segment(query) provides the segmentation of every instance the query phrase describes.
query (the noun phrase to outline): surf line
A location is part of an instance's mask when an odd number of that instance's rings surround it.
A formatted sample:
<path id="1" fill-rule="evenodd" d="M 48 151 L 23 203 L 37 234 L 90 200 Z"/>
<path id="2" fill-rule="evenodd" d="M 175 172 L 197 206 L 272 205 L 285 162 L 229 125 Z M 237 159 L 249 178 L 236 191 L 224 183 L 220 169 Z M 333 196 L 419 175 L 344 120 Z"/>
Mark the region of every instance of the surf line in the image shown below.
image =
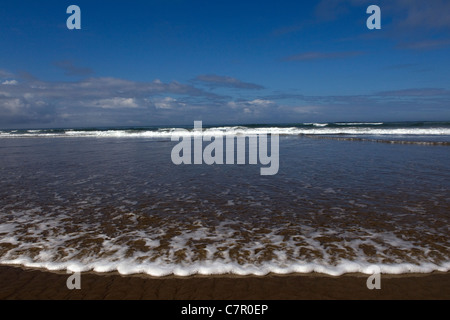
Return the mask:
<path id="1" fill-rule="evenodd" d="M 172 162 L 176 165 L 189 165 L 193 164 L 197 165 L 204 164 L 211 165 L 216 164 L 221 165 L 225 164 L 230 165 L 236 164 L 241 165 L 246 164 L 246 156 L 248 153 L 248 164 L 255 165 L 259 163 L 265 167 L 260 168 L 260 175 L 276 175 L 279 170 L 279 138 L 278 134 L 270 134 L 270 156 L 268 153 L 268 136 L 266 133 L 250 134 L 235 134 L 231 130 L 225 131 L 221 131 L 215 134 L 208 133 L 208 131 L 203 131 L 202 121 L 194 121 L 194 128 L 192 132 L 186 129 L 180 129 L 172 133 L 171 140 L 180 142 L 172 149 L 171 156 Z M 210 142 L 210 143 L 203 148 L 203 142 Z M 192 139 L 193 141 L 193 153 L 192 150 Z M 245 149 L 248 144 L 248 150 Z"/>

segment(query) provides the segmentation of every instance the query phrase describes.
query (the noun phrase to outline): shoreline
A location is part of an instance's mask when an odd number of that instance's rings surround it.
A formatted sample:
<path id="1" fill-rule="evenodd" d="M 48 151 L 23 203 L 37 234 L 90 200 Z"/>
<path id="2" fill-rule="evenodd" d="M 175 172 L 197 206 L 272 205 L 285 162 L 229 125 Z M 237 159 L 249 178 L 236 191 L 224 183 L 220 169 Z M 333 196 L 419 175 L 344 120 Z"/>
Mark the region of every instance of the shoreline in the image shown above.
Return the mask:
<path id="1" fill-rule="evenodd" d="M 65 284 L 70 274 L 60 271 L 55 272 L 18 266 L 2 266 L 0 268 L 0 299 L 19 300 L 78 300 L 82 299 L 93 300 L 255 300 L 400 300 L 443 300 L 450 300 L 450 272 L 435 272 L 424 274 L 415 273 L 395 275 L 381 273 L 381 290 L 369 290 L 366 285 L 368 274 L 346 274 L 339 276 L 331 276 L 317 273 L 255 276 L 223 275 L 197 275 L 185 277 L 175 276 L 155 277 L 139 274 L 123 276 L 116 272 L 104 273 L 86 272 L 81 274 L 81 290 L 69 290 Z"/>

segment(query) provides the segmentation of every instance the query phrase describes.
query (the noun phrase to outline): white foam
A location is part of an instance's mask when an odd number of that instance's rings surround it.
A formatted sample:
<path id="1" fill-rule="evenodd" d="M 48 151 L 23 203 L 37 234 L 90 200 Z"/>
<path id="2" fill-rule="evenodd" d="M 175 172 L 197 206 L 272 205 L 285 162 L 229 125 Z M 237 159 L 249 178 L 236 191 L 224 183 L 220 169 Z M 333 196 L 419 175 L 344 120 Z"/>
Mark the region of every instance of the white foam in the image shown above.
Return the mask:
<path id="1" fill-rule="evenodd" d="M 327 123 L 304 123 L 304 125 L 312 125 L 316 127 L 325 127 L 329 124 Z"/>
<path id="2" fill-rule="evenodd" d="M 145 274 L 152 276 L 159 277 L 170 275 L 182 276 L 203 275 L 215 275 L 232 274 L 245 276 L 250 275 L 262 276 L 272 273 L 276 274 L 307 273 L 317 273 L 335 276 L 339 276 L 348 273 L 354 273 L 373 274 L 375 270 L 380 270 L 380 273 L 385 274 L 429 273 L 437 271 L 442 272 L 446 272 L 450 271 L 450 261 L 438 265 L 431 263 L 426 263 L 419 265 L 409 263 L 389 264 L 372 264 L 365 262 L 344 261 L 336 265 L 331 265 L 315 263 L 305 263 L 293 261 L 287 265 L 281 266 L 273 262 L 269 262 L 259 265 L 228 263 L 217 261 L 209 261 L 193 263 L 189 265 L 181 265 L 173 263 L 164 263 L 160 262 L 137 264 L 129 260 L 124 260 L 120 262 L 110 262 L 102 261 L 85 264 L 77 262 L 66 262 L 62 263 L 50 262 L 33 262 L 29 259 L 23 258 L 3 261 L 0 264 L 7 265 L 18 265 L 31 268 L 46 269 L 52 271 L 61 271 L 66 270 L 72 272 L 83 272 L 94 271 L 100 273 L 106 273 L 116 271 L 122 275 Z"/>
<path id="3" fill-rule="evenodd" d="M 435 271 L 450 271 L 450 259 L 448 250 L 439 249 L 442 258 L 435 258 L 436 248 L 448 248 L 447 230 L 427 228 L 437 239 L 432 245 L 417 238 L 411 241 L 392 231 L 376 231 L 361 227 L 357 229 L 334 226 L 318 228 L 310 225 L 299 223 L 293 236 L 286 238 L 283 233 L 289 226 L 279 222 L 263 221 L 259 224 L 224 218 L 219 223 L 213 219 L 214 223 L 199 217 L 180 221 L 168 215 L 156 224 L 139 228 L 139 215 L 125 209 L 119 209 L 109 220 L 121 219 L 123 224 L 114 235 L 104 233 L 104 215 L 93 213 L 89 216 L 89 222 L 77 222 L 80 231 L 73 231 L 74 212 L 57 206 L 44 209 L 38 207 L 19 211 L 11 211 L 15 219 L 0 224 L 0 243 L 9 244 L 0 256 L 0 264 L 79 272 L 93 271 L 106 272 L 117 271 L 122 274 L 144 273 L 152 276 L 210 274 L 264 275 L 270 273 L 309 273 L 313 272 L 336 275 L 352 272 L 369 273 L 371 266 L 378 266 L 382 273 L 392 274 L 413 273 L 423 273 Z M 360 245 L 371 246 L 378 254 L 368 256 Z M 135 241 L 145 242 L 146 251 L 132 245 Z M 301 249 L 315 253 L 310 256 L 301 253 Z M 421 227 L 413 225 L 411 231 L 417 233 Z M 183 259 L 179 260 L 180 249 L 184 252 Z M 270 252 L 270 259 L 263 257 Z M 259 228 L 264 228 L 265 232 L 259 232 Z M 319 212 L 311 215 L 323 214 Z"/>
<path id="4" fill-rule="evenodd" d="M 150 130 L 146 131 L 109 130 L 85 131 L 69 130 L 63 133 L 44 133 L 40 132 L 28 133 L 10 133 L 0 132 L 0 138 L 42 137 L 53 138 L 61 138 L 65 137 L 78 138 L 88 137 L 99 138 L 171 138 L 173 134 L 180 136 L 201 136 L 242 135 L 272 134 L 285 135 L 369 135 L 382 136 L 386 135 L 407 136 L 411 135 L 416 136 L 445 135 L 450 136 L 450 128 L 443 127 L 427 128 L 387 128 L 365 127 L 355 127 L 348 123 L 339 127 L 335 128 L 331 127 L 326 127 L 326 124 L 313 124 L 314 128 L 294 127 L 277 127 L 257 128 L 235 127 L 217 127 L 204 129 L 203 132 L 195 132 L 173 128 L 155 131 Z M 365 125 L 375 126 L 383 123 L 368 123 Z M 360 123 L 353 123 L 355 125 Z"/>
<path id="5" fill-rule="evenodd" d="M 370 125 L 377 126 L 385 124 L 382 122 L 355 122 L 353 123 L 335 123 L 336 125 L 347 126 L 364 125 Z"/>
<path id="6" fill-rule="evenodd" d="M 444 272 L 450 271 L 450 261 L 436 262 L 429 260 L 418 260 L 414 263 L 399 262 L 390 264 L 382 263 L 383 258 L 396 258 L 384 255 L 388 248 L 418 249 L 417 245 L 399 238 L 392 233 L 385 232 L 373 235 L 368 238 L 360 237 L 356 238 L 351 232 L 340 233 L 346 239 L 344 243 L 332 243 L 339 248 L 352 248 L 356 256 L 351 259 L 340 259 L 332 263 L 332 254 L 316 239 L 320 236 L 338 234 L 335 230 L 316 230 L 306 227 L 297 235 L 306 243 L 300 247 L 321 252 L 321 256 L 308 261 L 292 258 L 297 256 L 300 248 L 294 240 L 286 240 L 278 232 L 282 229 L 274 229 L 269 233 L 261 234 L 255 239 L 247 240 L 244 247 L 238 250 L 248 253 L 246 260 L 239 263 L 229 255 L 239 238 L 230 220 L 215 227 L 217 232 L 212 234 L 210 230 L 202 225 L 193 223 L 197 228 L 193 230 L 184 230 L 181 234 L 171 237 L 168 249 L 153 260 L 147 259 L 155 255 L 160 244 L 158 238 L 165 235 L 164 228 L 155 227 L 155 230 L 131 231 L 112 240 L 100 235 L 104 240 L 99 254 L 89 252 L 82 257 L 77 256 L 79 249 L 90 249 L 88 248 L 67 248 L 65 242 L 77 238 L 80 234 L 57 234 L 44 240 L 41 236 L 42 228 L 29 229 L 28 237 L 35 237 L 36 242 L 24 243 L 10 236 L 3 238 L 1 242 L 15 244 L 19 252 L 25 252 L 29 249 L 41 248 L 40 253 L 32 258 L 25 253 L 8 253 L 0 257 L 0 265 L 19 265 L 27 267 L 61 271 L 82 272 L 93 271 L 101 273 L 116 271 L 124 275 L 142 273 L 158 277 L 169 275 L 188 276 L 197 274 L 206 275 L 234 274 L 241 275 L 255 275 L 299 273 L 309 273 L 313 272 L 336 276 L 348 273 L 372 273 L 375 265 L 382 273 L 389 274 Z M 142 252 L 136 250 L 132 256 L 127 255 L 128 245 L 120 244 L 122 236 L 131 237 L 137 240 L 144 240 L 150 251 Z M 201 241 L 206 238 L 212 242 L 205 247 L 206 258 L 196 259 L 198 252 L 187 243 Z M 361 243 L 371 245 L 377 249 L 379 262 L 369 262 L 368 258 L 360 248 Z M 258 252 L 268 246 L 279 248 L 273 252 L 273 259 L 266 261 L 258 261 Z M 184 249 L 186 256 L 182 262 L 176 262 L 176 251 Z M 63 250 L 67 253 L 65 258 L 57 258 L 57 250 Z M 221 259 L 214 256 L 219 252 L 223 253 Z M 241 229 L 246 230 L 248 226 L 241 223 Z M 8 227 L 5 231 L 14 232 L 14 228 Z M 427 252 L 427 247 L 421 247 L 422 252 Z M 220 251 L 218 247 L 228 248 L 224 251 Z M 356 239 L 347 240 L 352 237 Z"/>

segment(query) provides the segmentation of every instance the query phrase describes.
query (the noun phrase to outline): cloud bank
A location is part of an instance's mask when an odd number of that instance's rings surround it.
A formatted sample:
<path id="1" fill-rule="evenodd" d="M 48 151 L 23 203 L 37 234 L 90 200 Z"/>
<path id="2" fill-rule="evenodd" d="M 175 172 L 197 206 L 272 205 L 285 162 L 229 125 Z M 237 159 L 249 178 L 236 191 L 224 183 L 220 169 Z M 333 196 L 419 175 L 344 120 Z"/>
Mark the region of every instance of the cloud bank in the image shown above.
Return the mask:
<path id="1" fill-rule="evenodd" d="M 21 77 L 2 70 L 3 79 L 0 85 L 0 126 L 4 128 L 31 127 L 115 126 L 170 124 L 189 124 L 196 120 L 202 120 L 213 124 L 296 122 L 321 120 L 377 120 L 397 114 L 405 118 L 423 115 L 433 116 L 437 119 L 449 114 L 450 90 L 443 88 L 408 88 L 401 90 L 380 92 L 364 95 L 320 96 L 286 93 L 271 94 L 268 90 L 244 98 L 238 94 L 234 96 L 216 94 L 190 84 L 185 84 L 175 81 L 167 83 L 156 80 L 149 82 L 141 82 L 109 77 L 87 78 L 78 81 L 54 82 L 40 80 L 30 76 Z M 236 79 L 212 78 L 200 76 L 197 79 L 227 81 L 235 88 L 241 87 L 243 91 L 254 88 Z"/>

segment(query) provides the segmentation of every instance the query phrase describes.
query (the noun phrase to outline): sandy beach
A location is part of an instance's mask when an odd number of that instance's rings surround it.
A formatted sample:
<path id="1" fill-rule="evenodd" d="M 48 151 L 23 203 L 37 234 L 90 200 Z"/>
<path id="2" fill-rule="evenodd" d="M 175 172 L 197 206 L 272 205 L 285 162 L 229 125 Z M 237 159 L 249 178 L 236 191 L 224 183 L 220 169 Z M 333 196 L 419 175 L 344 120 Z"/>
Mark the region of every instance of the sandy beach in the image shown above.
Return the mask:
<path id="1" fill-rule="evenodd" d="M 99 300 L 108 300 L 112 299 L 123 300 L 303 300 L 342 299 L 351 300 L 368 299 L 372 300 L 387 299 L 450 299 L 450 273 L 413 274 L 401 275 L 381 275 L 381 290 L 369 290 L 366 286 L 367 276 L 362 274 L 350 274 L 337 277 L 313 274 L 269 275 L 260 277 L 252 276 L 204 276 L 176 277 L 172 276 L 157 278 L 142 275 L 128 276 L 123 276 L 113 273 L 105 274 L 87 273 L 81 274 L 81 290 L 68 290 L 66 284 L 66 279 L 71 275 L 62 273 L 28 269 L 18 267 L 0 266 L 0 299 L 65 300 L 78 299 Z"/>

